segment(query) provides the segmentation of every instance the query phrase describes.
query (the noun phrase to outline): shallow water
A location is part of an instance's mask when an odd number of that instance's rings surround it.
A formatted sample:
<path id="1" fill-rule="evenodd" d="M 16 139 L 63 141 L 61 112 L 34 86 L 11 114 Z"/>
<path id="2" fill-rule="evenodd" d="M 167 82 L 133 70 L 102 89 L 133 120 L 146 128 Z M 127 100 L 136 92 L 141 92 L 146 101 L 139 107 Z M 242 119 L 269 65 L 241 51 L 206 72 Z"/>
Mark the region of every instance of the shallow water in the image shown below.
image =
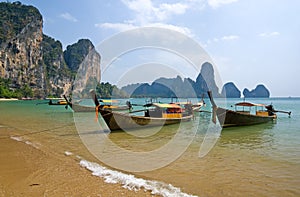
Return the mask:
<path id="1" fill-rule="evenodd" d="M 274 109 L 292 111 L 291 117 L 285 114 L 278 114 L 278 119 L 276 123 L 271 123 L 245 127 L 229 128 L 223 130 L 215 146 L 205 157 L 199 157 L 199 150 L 204 138 L 211 117 L 210 113 L 199 113 L 194 121 L 182 124 L 180 127 L 182 131 L 181 140 L 177 142 L 174 152 L 182 148 L 188 148 L 181 154 L 177 155 L 174 161 L 169 164 L 154 170 L 143 172 L 123 172 L 127 174 L 132 174 L 145 180 L 157 180 L 157 187 L 161 187 L 162 183 L 170 184 L 186 193 L 201 196 L 255 196 L 300 196 L 300 172 L 300 99 L 284 99 L 274 98 L 272 99 L 251 99 L 250 101 L 267 104 L 273 103 Z M 104 166 L 111 167 L 96 159 L 91 154 L 80 139 L 78 133 L 78 128 L 74 123 L 75 115 L 70 109 L 66 110 L 63 106 L 49 106 L 45 104 L 36 105 L 39 101 L 6 101 L 0 103 L 0 126 L 10 128 L 12 136 L 22 137 L 31 142 L 37 144 L 52 152 L 59 154 L 71 153 Z M 151 153 L 168 144 L 180 130 L 178 125 L 172 125 L 156 130 L 150 129 L 125 132 L 103 133 L 108 140 L 124 151 L 142 153 L 149 152 Z M 125 162 L 129 157 L 116 149 L 107 148 L 100 151 L 104 154 L 109 155 L 111 160 Z M 168 155 L 154 154 L 156 158 L 134 161 L 134 157 L 130 157 L 133 166 L 150 165 L 149 162 L 163 162 Z M 226 103 L 219 101 L 222 105 L 229 107 L 240 100 L 230 99 Z M 192 139 L 191 145 L 186 145 L 187 139 Z M 207 105 L 203 110 L 209 111 L 211 106 Z M 94 117 L 94 113 L 85 116 Z M 197 128 L 196 132 L 192 131 Z"/>

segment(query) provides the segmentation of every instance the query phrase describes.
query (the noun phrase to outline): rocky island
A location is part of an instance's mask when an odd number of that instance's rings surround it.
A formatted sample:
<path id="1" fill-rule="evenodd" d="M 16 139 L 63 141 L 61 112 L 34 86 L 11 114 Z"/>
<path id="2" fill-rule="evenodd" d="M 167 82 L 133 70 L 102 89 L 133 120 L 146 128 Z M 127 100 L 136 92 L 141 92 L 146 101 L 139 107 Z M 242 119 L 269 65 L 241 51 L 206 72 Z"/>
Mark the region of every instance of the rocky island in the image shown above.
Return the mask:
<path id="1" fill-rule="evenodd" d="M 264 85 L 260 84 L 261 85 L 256 85 L 258 86 L 254 89 L 250 91 L 246 88 L 244 89 L 243 94 L 245 98 L 268 98 L 270 97 L 270 93 L 269 91 Z"/>

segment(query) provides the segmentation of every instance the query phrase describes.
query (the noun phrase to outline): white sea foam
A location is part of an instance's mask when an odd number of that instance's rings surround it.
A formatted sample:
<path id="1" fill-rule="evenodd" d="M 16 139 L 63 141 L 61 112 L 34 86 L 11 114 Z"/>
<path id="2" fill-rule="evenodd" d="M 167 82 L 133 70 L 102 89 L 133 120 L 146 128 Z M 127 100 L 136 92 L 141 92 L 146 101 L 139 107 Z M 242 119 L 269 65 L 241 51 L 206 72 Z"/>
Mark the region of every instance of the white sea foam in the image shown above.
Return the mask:
<path id="1" fill-rule="evenodd" d="M 76 158 L 82 160 L 82 157 L 78 155 L 76 155 Z"/>
<path id="2" fill-rule="evenodd" d="M 25 139 L 21 137 L 13 136 L 10 137 L 10 138 L 16 141 L 21 142 L 22 142 L 33 147 L 37 149 L 39 149 L 40 145 L 41 144 L 33 143 L 27 140 L 25 142 Z"/>
<path id="3" fill-rule="evenodd" d="M 66 156 L 70 156 L 74 154 L 73 153 L 68 151 L 64 151 L 66 152 L 64 153 Z"/>
<path id="4" fill-rule="evenodd" d="M 12 136 L 10 138 L 16 141 L 22 142 L 23 140 L 23 138 L 22 137 Z"/>
<path id="5" fill-rule="evenodd" d="M 37 149 L 39 149 L 40 144 L 33 143 L 29 141 L 25 141 L 25 144 L 29 145 Z"/>
<path id="6" fill-rule="evenodd" d="M 91 171 L 93 175 L 103 178 L 104 178 L 105 182 L 110 183 L 116 184 L 117 183 L 121 184 L 123 187 L 129 190 L 137 191 L 141 189 L 144 189 L 145 191 L 149 191 L 154 195 L 159 195 L 167 197 L 190 197 L 194 196 L 181 192 L 180 188 L 175 187 L 172 185 L 157 181 L 147 180 L 141 178 L 137 178 L 133 175 L 129 174 L 127 174 L 117 171 L 108 169 L 96 163 L 90 162 L 85 160 L 81 160 L 80 165 Z"/>

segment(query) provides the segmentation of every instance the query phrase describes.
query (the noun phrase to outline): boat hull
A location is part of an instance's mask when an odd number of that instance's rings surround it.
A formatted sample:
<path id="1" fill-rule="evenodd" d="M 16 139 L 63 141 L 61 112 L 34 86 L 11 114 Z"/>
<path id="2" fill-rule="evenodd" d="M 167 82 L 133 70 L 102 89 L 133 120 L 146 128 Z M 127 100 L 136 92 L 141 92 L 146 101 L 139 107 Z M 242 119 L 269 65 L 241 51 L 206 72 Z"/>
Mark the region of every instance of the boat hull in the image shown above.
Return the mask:
<path id="1" fill-rule="evenodd" d="M 119 112 L 112 111 L 100 110 L 100 112 L 106 123 L 110 129 L 112 131 L 117 130 L 136 129 L 148 127 L 161 126 L 175 124 L 177 124 L 184 121 L 189 121 L 191 120 L 193 116 L 192 115 L 183 117 L 181 118 L 157 118 L 153 117 L 135 116 L 131 116 L 131 115 Z"/>
<path id="2" fill-rule="evenodd" d="M 268 116 L 260 116 L 251 114 L 247 114 L 230 110 L 218 107 L 216 113 L 217 113 L 217 117 L 219 121 L 223 128 L 227 127 L 242 126 L 252 125 L 265 123 L 269 122 L 273 122 L 277 117 L 276 115 Z"/>
<path id="3" fill-rule="evenodd" d="M 74 112 L 95 112 L 95 107 L 91 106 L 87 106 L 75 104 L 72 104 L 71 107 Z"/>
<path id="4" fill-rule="evenodd" d="M 75 113 L 76 112 L 95 112 L 95 107 L 93 106 L 87 106 L 76 104 L 72 104 L 70 105 L 69 105 Z M 103 109 L 105 110 L 103 111 L 113 111 L 111 110 L 116 111 L 124 111 L 129 110 L 128 107 L 122 106 L 120 107 L 115 108 L 113 109 L 107 107 Z"/>

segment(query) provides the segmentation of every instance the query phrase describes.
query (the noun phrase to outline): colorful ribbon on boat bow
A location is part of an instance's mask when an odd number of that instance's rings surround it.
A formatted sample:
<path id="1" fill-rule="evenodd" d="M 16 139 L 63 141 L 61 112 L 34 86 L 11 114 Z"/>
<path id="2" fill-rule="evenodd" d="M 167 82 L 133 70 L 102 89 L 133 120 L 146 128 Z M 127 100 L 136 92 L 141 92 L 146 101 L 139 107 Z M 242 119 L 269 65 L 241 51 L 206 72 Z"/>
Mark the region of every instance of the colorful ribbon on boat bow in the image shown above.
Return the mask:
<path id="1" fill-rule="evenodd" d="M 96 116 L 95 117 L 95 121 L 98 122 L 98 117 L 100 105 L 97 105 L 95 108 Z"/>

